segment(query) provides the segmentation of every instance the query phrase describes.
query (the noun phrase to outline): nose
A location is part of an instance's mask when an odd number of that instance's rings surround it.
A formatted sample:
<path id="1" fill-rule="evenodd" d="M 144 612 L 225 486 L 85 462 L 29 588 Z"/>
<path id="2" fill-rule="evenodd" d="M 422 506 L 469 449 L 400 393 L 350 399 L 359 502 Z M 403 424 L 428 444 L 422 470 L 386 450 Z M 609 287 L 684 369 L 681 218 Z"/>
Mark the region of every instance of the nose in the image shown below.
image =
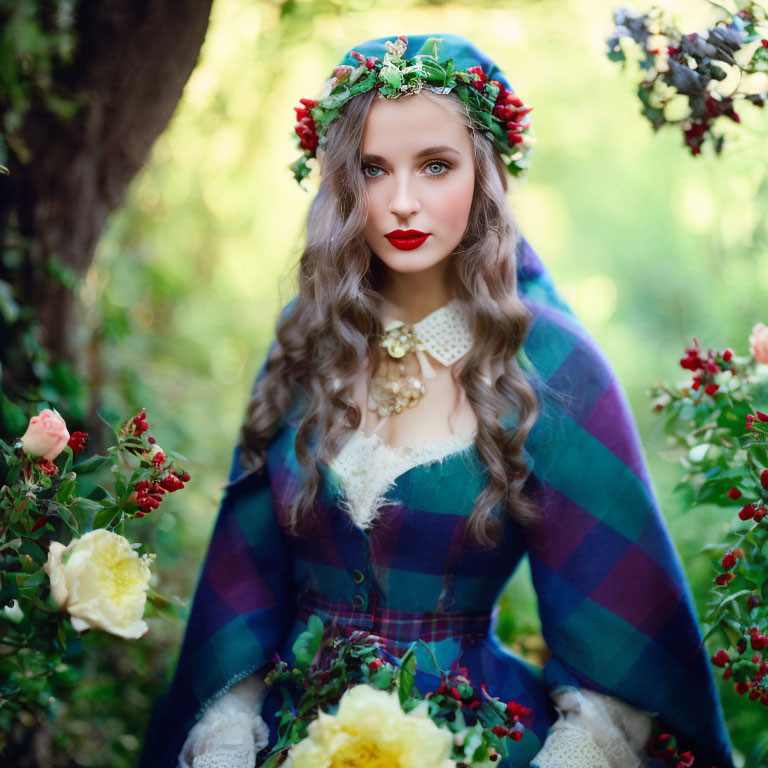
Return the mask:
<path id="1" fill-rule="evenodd" d="M 389 206 L 389 211 L 399 219 L 406 220 L 420 211 L 421 207 L 417 191 L 417 186 L 408 173 L 403 173 L 395 176 L 392 193 Z"/>

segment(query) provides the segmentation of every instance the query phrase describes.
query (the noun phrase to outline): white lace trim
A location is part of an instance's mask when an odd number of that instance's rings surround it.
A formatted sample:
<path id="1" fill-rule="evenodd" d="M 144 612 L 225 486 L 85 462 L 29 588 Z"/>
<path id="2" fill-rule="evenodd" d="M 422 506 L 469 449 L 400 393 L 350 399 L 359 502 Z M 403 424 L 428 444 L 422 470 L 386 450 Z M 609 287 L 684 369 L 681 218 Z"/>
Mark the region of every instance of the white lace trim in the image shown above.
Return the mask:
<path id="1" fill-rule="evenodd" d="M 531 768 L 611 768 L 602 750 L 598 746 L 588 732 L 580 728 L 566 725 L 562 725 L 556 730 L 553 726 L 544 743 L 543 747 L 531 762 Z"/>
<path id="2" fill-rule="evenodd" d="M 564 686 L 555 690 L 551 696 L 560 717 L 551 727 L 542 749 L 531 762 L 532 768 L 642 768 L 653 726 L 654 714 L 636 708 L 618 698 L 599 693 L 590 689 Z M 599 756 L 594 753 L 597 748 Z"/>
<path id="3" fill-rule="evenodd" d="M 365 435 L 358 429 L 351 436 L 333 460 L 331 466 L 338 477 L 344 494 L 338 497 L 338 504 L 359 528 L 369 527 L 377 512 L 385 505 L 391 503 L 386 494 L 394 485 L 397 478 L 412 467 L 442 460 L 468 447 L 474 442 L 474 436 L 452 436 L 427 443 L 415 448 L 407 447 L 394 448 L 382 441 L 378 434 Z"/>
<path id="4" fill-rule="evenodd" d="M 259 673 L 253 673 L 231 688 L 205 708 L 201 717 L 189 732 L 178 759 L 178 768 L 253 768 L 257 753 L 268 744 L 269 730 L 260 713 L 267 687 Z"/>

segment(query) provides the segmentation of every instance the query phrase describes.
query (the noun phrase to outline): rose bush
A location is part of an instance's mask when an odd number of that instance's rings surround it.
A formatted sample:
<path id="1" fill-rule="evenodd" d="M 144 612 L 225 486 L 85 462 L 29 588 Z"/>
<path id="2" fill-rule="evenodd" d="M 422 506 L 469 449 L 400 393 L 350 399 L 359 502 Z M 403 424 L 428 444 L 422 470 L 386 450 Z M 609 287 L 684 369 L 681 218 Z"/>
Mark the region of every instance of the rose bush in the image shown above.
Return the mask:
<path id="1" fill-rule="evenodd" d="M 29 419 L 25 433 L 10 444 L 0 439 L 0 691 L 0 733 L 12 731 L 19 718 L 40 710 L 41 702 L 49 702 L 46 679 L 76 678 L 80 673 L 68 652 L 68 642 L 82 632 L 97 630 L 124 639 L 140 639 L 150 630 L 143 617 L 148 599 L 160 607 L 175 602 L 150 589 L 150 566 L 155 554 L 139 555 L 125 535 L 125 521 L 141 518 L 157 509 L 165 494 L 180 490 L 191 477 L 177 463 L 181 456 L 163 451 L 148 432 L 149 426 L 144 408 L 134 417 L 111 427 L 116 440 L 105 455 L 82 456 L 89 436 L 81 431 L 70 433 L 63 417 L 52 408 L 45 408 Z M 4 408 L 13 405 L 5 398 Z"/>

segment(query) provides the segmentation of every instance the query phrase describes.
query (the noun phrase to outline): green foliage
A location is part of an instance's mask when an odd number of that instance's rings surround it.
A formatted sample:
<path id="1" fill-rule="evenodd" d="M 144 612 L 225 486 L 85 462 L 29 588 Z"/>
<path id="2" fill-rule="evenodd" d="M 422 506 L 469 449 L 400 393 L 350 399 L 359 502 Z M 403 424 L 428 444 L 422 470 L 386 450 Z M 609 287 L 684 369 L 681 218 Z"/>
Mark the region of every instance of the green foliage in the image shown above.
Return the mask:
<path id="1" fill-rule="evenodd" d="M 0 5 L 0 104 L 5 105 L 0 115 L 0 163 L 7 159 L 8 145 L 21 162 L 30 161 L 29 152 L 19 131 L 34 94 L 41 95 L 49 112 L 66 118 L 71 116 L 77 105 L 56 92 L 53 79 L 56 68 L 71 62 L 75 47 L 74 15 L 77 0 L 1 0 Z"/>

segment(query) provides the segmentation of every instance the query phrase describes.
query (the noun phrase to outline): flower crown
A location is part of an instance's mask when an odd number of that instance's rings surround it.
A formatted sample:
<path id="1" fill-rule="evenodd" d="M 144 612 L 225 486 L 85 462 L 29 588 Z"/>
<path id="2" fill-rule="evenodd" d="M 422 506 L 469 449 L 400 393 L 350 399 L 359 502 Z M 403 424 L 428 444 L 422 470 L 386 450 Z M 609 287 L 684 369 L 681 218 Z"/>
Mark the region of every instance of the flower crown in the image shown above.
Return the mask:
<path id="1" fill-rule="evenodd" d="M 301 98 L 301 107 L 295 107 L 296 117 L 295 133 L 303 153 L 290 167 L 298 184 L 312 171 L 306 162 L 317 155 L 317 147 L 324 145 L 326 129 L 346 102 L 359 94 L 377 87 L 386 98 L 396 98 L 407 93 L 418 93 L 423 87 L 441 95 L 454 91 L 468 109 L 474 127 L 488 136 L 512 175 L 519 176 L 527 170 L 535 136 L 528 113 L 534 108 L 527 105 L 501 82 L 488 79 L 481 66 L 474 66 L 464 71 L 454 69 L 452 57 L 438 62 L 439 38 L 429 38 L 418 53 L 409 59 L 402 58 L 408 46 L 407 38 L 401 35 L 394 41 L 385 42 L 386 53 L 382 60 L 352 50 L 349 55 L 358 62 L 358 66 L 341 65 L 334 68 L 329 92 L 319 100 Z"/>

